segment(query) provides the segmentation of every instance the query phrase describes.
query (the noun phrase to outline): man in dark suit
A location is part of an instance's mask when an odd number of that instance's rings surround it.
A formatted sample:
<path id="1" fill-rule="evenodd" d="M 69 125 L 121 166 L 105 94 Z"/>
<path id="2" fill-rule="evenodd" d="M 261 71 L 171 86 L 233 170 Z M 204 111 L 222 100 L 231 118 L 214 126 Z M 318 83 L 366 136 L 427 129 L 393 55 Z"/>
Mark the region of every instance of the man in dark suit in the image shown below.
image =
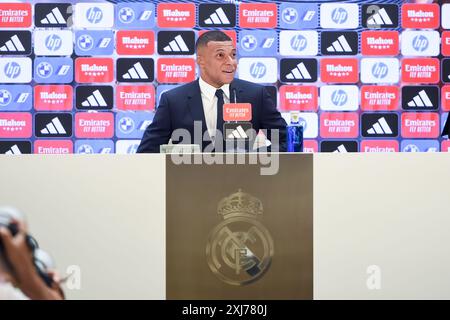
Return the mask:
<path id="1" fill-rule="evenodd" d="M 237 67 L 236 49 L 231 38 L 221 31 L 207 31 L 199 37 L 196 44 L 197 60 L 201 75 L 199 79 L 161 94 L 160 102 L 152 123 L 147 127 L 137 152 L 140 153 L 159 152 L 161 145 L 168 143 L 171 138 L 173 143 L 201 144 L 200 147 L 205 151 L 220 151 L 223 138 L 222 132 L 224 124 L 222 110 L 223 104 L 229 102 L 250 103 L 252 107 L 252 128 L 257 132 L 261 129 L 267 129 L 267 138 L 271 141 L 273 130 L 278 130 L 278 135 L 273 135 L 272 150 L 286 151 L 286 123 L 277 110 L 273 99 L 263 86 L 234 78 Z M 190 134 L 190 141 L 176 139 L 177 129 L 183 129 Z"/>

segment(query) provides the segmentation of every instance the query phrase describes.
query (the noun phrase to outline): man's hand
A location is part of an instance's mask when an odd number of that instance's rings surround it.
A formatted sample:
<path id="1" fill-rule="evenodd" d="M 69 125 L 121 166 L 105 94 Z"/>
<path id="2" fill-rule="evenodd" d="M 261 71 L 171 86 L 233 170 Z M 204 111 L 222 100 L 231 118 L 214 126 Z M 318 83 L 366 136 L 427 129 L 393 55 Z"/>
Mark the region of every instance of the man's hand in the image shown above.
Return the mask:
<path id="1" fill-rule="evenodd" d="M 37 272 L 34 265 L 32 253 L 27 243 L 25 225 L 19 221 L 13 221 L 18 227 L 18 233 L 14 236 L 12 236 L 11 232 L 4 227 L 0 228 L 0 237 L 4 247 L 7 260 L 9 261 L 13 270 L 13 276 L 17 285 L 22 291 L 26 295 L 31 299 L 46 300 L 58 300 L 63 299 L 62 291 L 57 282 L 50 288 L 46 285 Z"/>

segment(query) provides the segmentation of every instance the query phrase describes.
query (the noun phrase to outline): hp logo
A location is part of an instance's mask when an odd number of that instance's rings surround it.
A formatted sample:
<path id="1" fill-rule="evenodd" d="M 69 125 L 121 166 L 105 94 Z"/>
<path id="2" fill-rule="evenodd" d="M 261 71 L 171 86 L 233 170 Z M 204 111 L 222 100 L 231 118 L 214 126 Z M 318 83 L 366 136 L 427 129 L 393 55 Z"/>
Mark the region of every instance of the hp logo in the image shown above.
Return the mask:
<path id="1" fill-rule="evenodd" d="M 386 64 L 382 62 L 378 62 L 374 64 L 372 68 L 372 74 L 375 78 L 380 79 L 381 79 L 385 78 L 388 73 L 388 68 Z"/>
<path id="2" fill-rule="evenodd" d="M 257 63 L 253 63 L 250 67 L 250 75 L 254 78 L 259 79 L 265 76 L 267 70 L 266 66 L 262 63 L 260 62 L 255 62 Z"/>
<path id="3" fill-rule="evenodd" d="M 128 117 L 124 117 L 119 120 L 119 127 L 121 131 L 125 134 L 129 134 L 130 133 L 134 130 L 135 125 L 134 120 Z"/>
<path id="4" fill-rule="evenodd" d="M 414 37 L 412 45 L 415 51 L 421 52 L 425 51 L 428 47 L 429 43 L 428 39 L 424 36 L 423 35 L 419 35 L 415 37 Z"/>
<path id="5" fill-rule="evenodd" d="M 93 48 L 94 42 L 93 38 L 89 35 L 88 34 L 84 34 L 80 36 L 77 41 L 77 46 L 81 49 L 79 50 L 87 51 Z"/>
<path id="6" fill-rule="evenodd" d="M 21 73 L 21 69 L 19 64 L 15 62 L 10 62 L 6 64 L 3 71 L 7 77 L 13 79 L 17 78 L 20 74 Z"/>
<path id="7" fill-rule="evenodd" d="M 84 144 L 78 147 L 80 148 L 77 149 L 77 153 L 82 154 L 93 154 L 95 153 L 93 148 L 90 145 Z"/>
<path id="8" fill-rule="evenodd" d="M 242 38 L 241 43 L 241 45 L 244 50 L 249 51 L 254 51 L 257 47 L 257 38 L 252 35 L 246 35 Z"/>
<path id="9" fill-rule="evenodd" d="M 298 11 L 291 7 L 284 9 L 281 14 L 283 22 L 287 23 L 288 24 L 292 24 L 296 22 L 298 18 Z"/>
<path id="10" fill-rule="evenodd" d="M 305 37 L 301 35 L 297 35 L 293 37 L 292 38 L 290 42 L 291 48 L 296 51 L 301 51 L 305 49 L 307 45 L 307 41 Z"/>
<path id="11" fill-rule="evenodd" d="M 130 8 L 128 7 L 124 7 L 126 8 L 121 8 L 118 13 L 120 21 L 125 24 L 131 23 L 134 19 L 135 15 L 134 11 Z"/>
<path id="12" fill-rule="evenodd" d="M 333 91 L 331 98 L 332 103 L 336 106 L 340 106 L 338 107 L 345 105 L 348 99 L 347 93 L 344 91 L 340 89 Z"/>
<path id="13" fill-rule="evenodd" d="M 37 65 L 36 70 L 38 75 L 43 78 L 47 78 L 52 75 L 53 71 L 53 68 L 51 64 L 47 62 L 42 62 Z"/>
<path id="14" fill-rule="evenodd" d="M 0 106 L 6 106 L 11 102 L 12 98 L 11 94 L 8 90 L 4 89 L 3 89 L 1 90 L 0 91 Z"/>
<path id="15" fill-rule="evenodd" d="M 332 16 L 331 18 L 334 23 L 339 24 L 345 23 L 347 21 L 348 15 L 347 11 L 343 8 L 337 8 L 332 11 Z"/>
<path id="16" fill-rule="evenodd" d="M 45 45 L 48 50 L 51 51 L 56 51 L 60 49 L 62 45 L 62 38 L 55 34 L 50 34 L 52 35 L 47 36 L 45 41 Z"/>
<path id="17" fill-rule="evenodd" d="M 101 9 L 97 7 L 92 7 L 94 8 L 89 8 L 86 13 L 86 18 L 91 24 L 95 24 L 99 23 L 102 19 L 103 17 L 103 13 Z"/>

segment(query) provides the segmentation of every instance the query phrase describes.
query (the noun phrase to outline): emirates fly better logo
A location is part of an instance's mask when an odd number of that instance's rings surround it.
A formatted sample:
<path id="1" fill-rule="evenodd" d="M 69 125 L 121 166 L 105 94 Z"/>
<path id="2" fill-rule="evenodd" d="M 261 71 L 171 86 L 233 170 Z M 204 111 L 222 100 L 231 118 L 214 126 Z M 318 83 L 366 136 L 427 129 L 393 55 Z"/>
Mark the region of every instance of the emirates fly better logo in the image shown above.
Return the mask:
<path id="1" fill-rule="evenodd" d="M 320 133 L 323 138 L 356 138 L 358 135 L 359 124 L 359 120 L 358 113 L 352 112 L 345 112 L 347 113 L 339 112 L 323 112 L 320 117 Z"/>
<path id="2" fill-rule="evenodd" d="M 0 3 L 0 28 L 27 28 L 31 26 L 32 12 L 32 8 L 31 3 Z"/>
<path id="3" fill-rule="evenodd" d="M 82 113 L 76 113 L 75 118 L 75 134 L 77 138 L 112 138 L 114 134 L 114 115 L 108 112 L 94 113 Z"/>
<path id="4" fill-rule="evenodd" d="M 439 59 L 431 58 L 424 58 L 420 59 L 412 58 L 406 58 L 402 60 L 402 81 L 410 83 L 435 83 L 439 82 Z"/>
<path id="5" fill-rule="evenodd" d="M 399 90 L 397 86 L 385 86 L 367 85 L 361 87 L 361 106 L 362 110 L 371 110 L 375 111 L 380 110 L 387 110 L 392 111 L 398 109 L 399 99 Z"/>
<path id="6" fill-rule="evenodd" d="M 407 138 L 436 138 L 440 135 L 439 124 L 439 115 L 436 113 L 429 113 L 425 112 L 421 113 L 415 113 L 411 112 L 409 113 L 403 113 L 401 119 L 402 117 L 402 137 Z"/>
<path id="7" fill-rule="evenodd" d="M 173 59 L 169 58 L 161 58 L 157 60 L 158 67 L 157 78 L 158 82 L 163 83 L 169 83 L 190 82 L 195 79 L 195 63 L 194 59 L 186 58 Z"/>
<path id="8" fill-rule="evenodd" d="M 119 110 L 148 111 L 153 111 L 155 104 L 155 90 L 153 85 L 143 85 L 123 86 L 121 85 L 116 87 L 116 105 Z"/>
<path id="9" fill-rule="evenodd" d="M 242 3 L 239 7 L 239 23 L 241 28 L 275 28 L 277 25 L 277 5 L 274 3 L 265 4 L 259 3 L 260 4 L 252 3 Z"/>

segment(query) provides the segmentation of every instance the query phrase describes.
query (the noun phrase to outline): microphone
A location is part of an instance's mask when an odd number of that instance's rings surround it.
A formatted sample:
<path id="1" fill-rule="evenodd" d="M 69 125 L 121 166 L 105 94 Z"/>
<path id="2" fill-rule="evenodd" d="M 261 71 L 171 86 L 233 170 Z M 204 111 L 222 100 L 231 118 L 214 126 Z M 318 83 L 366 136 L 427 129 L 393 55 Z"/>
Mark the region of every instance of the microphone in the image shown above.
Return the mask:
<path id="1" fill-rule="evenodd" d="M 230 101 L 232 100 L 231 97 L 234 97 L 234 99 L 233 103 L 237 103 L 237 99 L 236 90 L 235 88 L 232 88 L 232 94 L 234 95 L 230 95 Z"/>
<path id="2" fill-rule="evenodd" d="M 238 103 L 237 98 L 236 89 L 231 87 L 230 98 L 230 103 L 224 104 L 223 108 L 224 134 L 224 139 L 226 143 L 227 152 L 245 152 L 250 150 L 250 142 L 254 140 L 253 127 L 251 122 L 252 118 L 252 108 L 250 103 Z"/>

